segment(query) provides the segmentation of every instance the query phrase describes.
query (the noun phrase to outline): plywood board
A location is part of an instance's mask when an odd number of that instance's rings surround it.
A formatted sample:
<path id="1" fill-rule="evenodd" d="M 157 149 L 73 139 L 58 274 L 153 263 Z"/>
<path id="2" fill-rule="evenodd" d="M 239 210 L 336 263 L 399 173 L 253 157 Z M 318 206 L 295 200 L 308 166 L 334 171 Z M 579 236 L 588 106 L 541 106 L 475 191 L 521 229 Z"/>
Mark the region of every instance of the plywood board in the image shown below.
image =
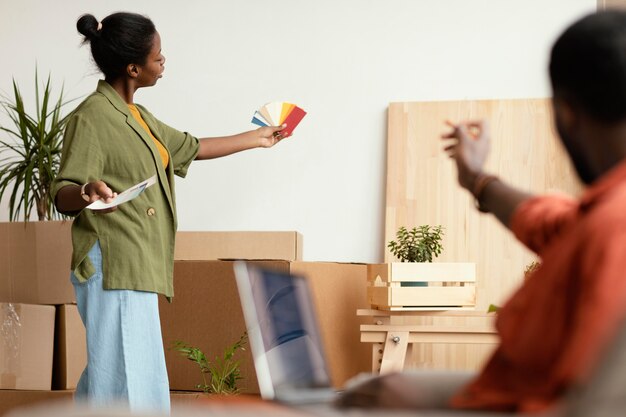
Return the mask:
<path id="1" fill-rule="evenodd" d="M 478 371 L 482 368 L 493 352 L 497 345 L 497 341 L 494 340 L 492 344 L 466 342 L 468 343 L 427 343 L 413 344 L 411 355 L 406 357 L 405 364 L 405 368 L 431 369 L 458 371 Z"/>
<path id="2" fill-rule="evenodd" d="M 537 258 L 527 250 L 491 215 L 482 215 L 474 210 L 472 197 L 458 186 L 455 166 L 442 149 L 441 133 L 448 130 L 444 124 L 445 120 L 457 121 L 481 118 L 489 119 L 491 126 L 491 151 L 487 164 L 487 170 L 498 175 L 509 183 L 528 191 L 542 192 L 558 190 L 578 195 L 581 188 L 562 147 L 553 130 L 551 105 L 549 99 L 520 99 L 516 100 L 499 100 L 393 103 L 389 105 L 387 166 L 385 245 L 394 238 L 398 228 L 402 226 L 409 228 L 424 224 L 443 225 L 445 229 L 443 254 L 436 260 L 444 262 L 475 262 L 477 267 L 477 309 L 485 311 L 490 303 L 502 303 L 521 282 L 525 266 Z M 385 247 L 385 263 L 396 260 Z"/>
<path id="3" fill-rule="evenodd" d="M 613 8 L 626 9 L 626 0 L 598 0 L 598 10 L 612 9 Z"/>

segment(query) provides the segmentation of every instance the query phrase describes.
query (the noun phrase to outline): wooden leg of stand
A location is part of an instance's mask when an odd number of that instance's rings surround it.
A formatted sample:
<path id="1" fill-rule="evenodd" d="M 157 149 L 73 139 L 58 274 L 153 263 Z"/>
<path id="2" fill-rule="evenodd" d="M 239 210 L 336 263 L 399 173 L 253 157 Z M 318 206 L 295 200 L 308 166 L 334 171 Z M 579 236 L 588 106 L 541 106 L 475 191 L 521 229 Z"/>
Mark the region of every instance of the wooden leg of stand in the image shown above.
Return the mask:
<path id="1" fill-rule="evenodd" d="M 413 359 L 412 357 L 413 353 L 414 345 L 413 343 L 409 343 L 407 347 L 406 356 L 405 354 L 405 359 L 404 363 L 409 365 L 412 363 Z"/>
<path id="2" fill-rule="evenodd" d="M 379 373 L 382 361 L 383 353 L 383 344 L 381 343 L 373 343 L 372 348 L 372 372 L 375 373 Z"/>
<path id="3" fill-rule="evenodd" d="M 384 348 L 380 372 L 382 374 L 397 371 L 401 371 L 404 367 L 404 363 L 408 345 L 409 331 L 404 332 L 400 331 L 398 332 L 388 332 Z"/>

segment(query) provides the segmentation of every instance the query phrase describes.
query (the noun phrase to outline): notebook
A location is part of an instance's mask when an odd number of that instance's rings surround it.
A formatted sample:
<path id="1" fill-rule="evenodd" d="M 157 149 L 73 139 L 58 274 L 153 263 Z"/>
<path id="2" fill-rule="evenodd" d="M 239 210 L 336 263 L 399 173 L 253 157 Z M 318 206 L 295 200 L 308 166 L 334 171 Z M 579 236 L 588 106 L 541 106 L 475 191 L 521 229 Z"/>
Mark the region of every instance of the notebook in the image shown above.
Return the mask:
<path id="1" fill-rule="evenodd" d="M 309 404 L 330 402 L 338 395 L 332 388 L 320 333 L 309 287 L 304 277 L 291 275 L 257 268 L 239 260 L 234 264 L 236 280 L 247 329 L 249 342 L 262 398 L 292 404 Z"/>

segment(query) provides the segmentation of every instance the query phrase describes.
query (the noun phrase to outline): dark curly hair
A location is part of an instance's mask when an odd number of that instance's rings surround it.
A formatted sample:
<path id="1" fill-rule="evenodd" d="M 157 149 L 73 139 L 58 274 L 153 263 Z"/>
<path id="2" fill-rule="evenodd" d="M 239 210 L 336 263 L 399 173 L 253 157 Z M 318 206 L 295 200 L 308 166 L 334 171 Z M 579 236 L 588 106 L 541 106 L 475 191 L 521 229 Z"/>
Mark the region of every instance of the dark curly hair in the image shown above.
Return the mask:
<path id="1" fill-rule="evenodd" d="M 132 63 L 144 65 L 152 47 L 156 30 L 154 23 L 147 17 L 135 13 L 119 12 L 108 16 L 101 21 L 101 26 L 95 17 L 90 14 L 82 15 L 77 22 L 77 29 L 84 37 L 83 43 L 90 43 L 92 55 L 96 64 L 108 80 L 116 79 L 124 74 L 128 65 Z"/>

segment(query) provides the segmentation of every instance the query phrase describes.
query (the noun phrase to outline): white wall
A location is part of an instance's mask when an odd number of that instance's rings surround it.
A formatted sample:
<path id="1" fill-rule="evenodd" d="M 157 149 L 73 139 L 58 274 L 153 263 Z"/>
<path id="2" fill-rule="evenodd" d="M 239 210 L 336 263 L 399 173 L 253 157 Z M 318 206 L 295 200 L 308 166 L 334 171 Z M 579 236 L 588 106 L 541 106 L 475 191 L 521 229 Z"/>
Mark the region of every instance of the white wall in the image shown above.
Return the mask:
<path id="1" fill-rule="evenodd" d="M 99 75 L 90 60 L 88 47 L 82 47 L 74 24 L 81 13 L 89 12 L 101 18 L 114 11 L 125 10 L 146 14 L 153 19 L 162 37 L 163 51 L 167 58 L 165 75 L 155 88 L 140 90 L 135 98 L 165 122 L 199 136 L 218 136 L 251 129 L 250 118 L 255 109 L 266 102 L 277 100 L 296 102 L 309 113 L 292 137 L 273 149 L 252 151 L 219 160 L 194 163 L 186 180 L 177 181 L 180 230 L 298 230 L 304 234 L 304 259 L 362 262 L 382 261 L 385 193 L 386 106 L 389 102 L 485 98 L 546 97 L 550 94 L 546 71 L 549 47 L 559 32 L 574 19 L 595 9 L 596 0 L 321 0 L 273 0 L 259 1 L 229 0 L 161 2 L 150 0 L 85 2 L 80 0 L 0 0 L 0 90 L 9 93 L 13 75 L 29 94 L 36 61 L 42 74 L 51 71 L 57 86 L 64 80 L 68 97 L 81 96 L 93 90 Z M 6 202 L 0 208 L 0 220 L 7 221 Z"/>

